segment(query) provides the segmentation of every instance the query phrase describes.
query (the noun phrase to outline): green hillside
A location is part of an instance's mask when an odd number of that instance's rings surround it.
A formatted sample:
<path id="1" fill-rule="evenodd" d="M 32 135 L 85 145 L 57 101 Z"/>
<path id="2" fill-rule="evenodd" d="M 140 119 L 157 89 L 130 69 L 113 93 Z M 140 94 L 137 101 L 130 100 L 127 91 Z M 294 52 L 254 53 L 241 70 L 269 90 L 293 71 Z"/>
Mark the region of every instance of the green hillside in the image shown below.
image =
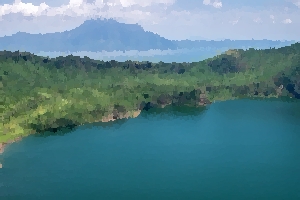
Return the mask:
<path id="1" fill-rule="evenodd" d="M 0 142 L 6 142 L 29 134 L 37 131 L 52 130 L 65 126 L 70 126 L 125 117 L 132 117 L 138 114 L 139 110 L 147 109 L 151 107 L 162 107 L 169 104 L 176 105 L 204 106 L 216 100 L 225 100 L 237 98 L 268 97 L 285 97 L 300 98 L 300 43 L 278 49 L 258 50 L 253 49 L 245 50 L 231 50 L 213 58 L 198 62 L 190 63 L 163 63 L 135 62 L 131 61 L 121 62 L 112 61 L 108 62 L 70 56 L 52 59 L 38 56 L 29 53 L 4 51 L 0 52 L 1 117 L 3 122 L 0 126 Z"/>

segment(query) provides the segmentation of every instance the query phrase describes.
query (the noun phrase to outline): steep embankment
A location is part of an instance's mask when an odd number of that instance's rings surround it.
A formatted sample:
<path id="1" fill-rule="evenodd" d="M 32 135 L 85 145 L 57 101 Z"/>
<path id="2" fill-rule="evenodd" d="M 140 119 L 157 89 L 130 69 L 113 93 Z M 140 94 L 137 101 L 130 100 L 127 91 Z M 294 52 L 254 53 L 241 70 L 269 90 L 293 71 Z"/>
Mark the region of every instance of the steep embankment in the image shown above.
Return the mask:
<path id="1" fill-rule="evenodd" d="M 57 131 L 59 127 L 79 125 L 99 121 L 105 121 L 136 116 L 142 110 L 157 106 L 162 107 L 169 104 L 178 105 L 203 106 L 215 100 L 224 100 L 236 98 L 289 96 L 299 99 L 300 89 L 299 65 L 300 61 L 300 44 L 296 44 L 278 49 L 260 50 L 231 50 L 219 56 L 199 62 L 191 63 L 151 63 L 147 62 L 139 63 L 130 61 L 124 62 L 106 62 L 70 56 L 53 59 L 45 58 L 26 53 L 12 52 L 5 51 L 0 53 L 1 85 L 1 100 L 3 104 L 1 117 L 3 122 L 0 128 L 0 142 L 10 142 L 34 132 L 41 132 L 47 130 Z"/>

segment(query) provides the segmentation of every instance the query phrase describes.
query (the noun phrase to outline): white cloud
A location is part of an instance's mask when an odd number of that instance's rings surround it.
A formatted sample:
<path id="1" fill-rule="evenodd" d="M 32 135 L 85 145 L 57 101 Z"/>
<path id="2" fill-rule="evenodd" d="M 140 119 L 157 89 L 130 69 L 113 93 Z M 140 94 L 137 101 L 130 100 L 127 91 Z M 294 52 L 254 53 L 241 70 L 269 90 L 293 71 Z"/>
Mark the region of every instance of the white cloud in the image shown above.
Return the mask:
<path id="1" fill-rule="evenodd" d="M 210 0 L 203 0 L 203 4 L 206 5 L 211 5 L 211 4 Z"/>
<path id="2" fill-rule="evenodd" d="M 272 23 L 274 24 L 275 23 L 274 19 L 275 19 L 274 15 L 270 15 L 270 19 L 272 19 Z"/>
<path id="3" fill-rule="evenodd" d="M 292 20 L 290 19 L 286 19 L 282 21 L 284 24 L 288 24 L 292 23 Z"/>
<path id="4" fill-rule="evenodd" d="M 295 5 L 300 8 L 300 0 L 294 0 L 293 3 Z"/>
<path id="5" fill-rule="evenodd" d="M 237 24 L 239 21 L 238 19 L 236 20 L 228 22 L 231 23 L 233 25 Z"/>
<path id="6" fill-rule="evenodd" d="M 60 15 L 75 16 L 93 16 L 98 14 L 100 8 L 101 9 L 106 6 L 111 7 L 115 7 L 119 10 L 124 7 L 137 6 L 143 7 L 155 5 L 159 4 L 172 5 L 176 0 L 142 0 L 144 1 L 136 0 L 109 0 L 105 2 L 102 0 L 95 0 L 94 3 L 87 3 L 83 0 L 70 0 L 68 5 L 62 5 L 58 7 L 49 7 L 46 3 L 42 3 L 38 6 L 34 5 L 31 3 L 24 3 L 20 0 L 16 0 L 13 4 L 8 4 L 0 5 L 0 17 L 12 13 L 21 13 L 26 16 L 39 16 L 43 15 L 50 16 Z"/>
<path id="7" fill-rule="evenodd" d="M 262 23 L 263 22 L 260 17 L 258 17 L 253 20 L 253 21 L 257 23 Z"/>
<path id="8" fill-rule="evenodd" d="M 203 4 L 206 5 L 210 5 L 216 8 L 221 8 L 222 6 L 222 2 L 218 0 L 217 0 L 213 2 L 210 1 L 212 0 L 203 0 Z"/>
<path id="9" fill-rule="evenodd" d="M 221 8 L 222 6 L 222 2 L 218 2 L 216 1 L 211 5 L 216 8 Z"/>
<path id="10" fill-rule="evenodd" d="M 121 3 L 123 7 L 129 7 L 134 5 L 138 5 L 143 7 L 150 6 L 154 4 L 163 4 L 170 5 L 174 3 L 176 1 L 174 0 L 120 0 Z"/>
<path id="11" fill-rule="evenodd" d="M 38 6 L 34 6 L 33 4 L 29 3 L 23 3 L 20 1 L 15 1 L 12 5 L 6 4 L 5 4 L 2 6 L 0 6 L 0 17 L 7 14 L 14 13 L 21 13 L 25 16 L 33 15 L 34 16 L 38 16 L 42 14 L 43 12 L 44 11 L 48 9 L 49 7 L 47 4 L 43 3 L 42 3 Z"/>
<path id="12" fill-rule="evenodd" d="M 70 6 L 75 6 L 73 7 L 80 6 L 82 3 L 83 5 L 83 0 L 70 0 L 69 3 Z"/>

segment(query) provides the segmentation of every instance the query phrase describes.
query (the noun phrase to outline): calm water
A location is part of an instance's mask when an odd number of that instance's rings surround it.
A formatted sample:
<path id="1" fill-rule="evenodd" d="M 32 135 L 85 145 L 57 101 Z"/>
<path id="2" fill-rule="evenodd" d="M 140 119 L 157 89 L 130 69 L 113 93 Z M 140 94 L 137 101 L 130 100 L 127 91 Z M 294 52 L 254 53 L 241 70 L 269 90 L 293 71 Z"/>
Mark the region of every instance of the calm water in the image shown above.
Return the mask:
<path id="1" fill-rule="evenodd" d="M 0 171 L 0 199 L 28 200 L 41 199 L 134 199 L 138 200 L 149 199 L 231 199 L 281 199 L 300 199 L 300 102 L 265 101 L 253 100 L 237 100 L 215 103 L 204 110 L 181 108 L 168 108 L 144 112 L 136 119 L 122 120 L 115 123 L 99 123 L 92 126 L 83 126 L 78 128 L 73 132 L 45 137 L 31 136 L 9 146 L 0 158 L 3 167 Z"/>
<path id="2" fill-rule="evenodd" d="M 189 49 L 167 50 L 157 50 L 139 51 L 135 50 L 127 51 L 118 51 L 108 52 L 104 51 L 98 52 L 89 52 L 85 51 L 77 52 L 38 52 L 37 55 L 44 56 L 55 57 L 62 56 L 66 56 L 71 54 L 75 56 L 87 56 L 93 59 L 108 61 L 112 60 L 116 60 L 120 62 L 123 62 L 127 60 L 140 61 L 148 61 L 157 63 L 161 61 L 164 62 L 198 62 L 205 59 L 210 58 L 228 50 L 229 48 L 200 48 L 196 49 Z"/>
<path id="3" fill-rule="evenodd" d="M 97 52 L 84 51 L 74 52 L 34 52 L 38 55 L 43 56 L 55 57 L 62 56 L 66 56 L 71 54 L 75 56 L 87 56 L 93 59 L 108 61 L 112 60 L 116 60 L 120 62 L 123 62 L 127 60 L 142 61 L 148 61 L 157 63 L 161 61 L 164 62 L 199 62 L 199 60 L 203 60 L 217 55 L 230 49 L 243 49 L 245 50 L 250 48 L 263 49 L 268 49 L 271 47 L 278 48 L 289 45 L 295 42 L 287 42 L 274 46 L 265 45 L 259 46 L 237 46 L 233 45 L 226 47 L 221 48 L 213 47 L 204 47 L 194 48 L 190 49 L 186 48 L 174 50 L 158 50 L 139 51 L 135 50 L 123 51 L 115 51 L 109 52 L 105 51 Z"/>

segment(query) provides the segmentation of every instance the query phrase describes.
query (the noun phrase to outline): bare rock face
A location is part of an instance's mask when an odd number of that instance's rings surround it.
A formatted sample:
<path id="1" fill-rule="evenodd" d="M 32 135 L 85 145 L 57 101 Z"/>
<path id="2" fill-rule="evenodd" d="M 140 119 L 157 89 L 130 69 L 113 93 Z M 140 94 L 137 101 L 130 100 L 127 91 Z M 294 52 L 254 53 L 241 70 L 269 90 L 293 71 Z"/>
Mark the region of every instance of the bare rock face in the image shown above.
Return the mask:
<path id="1" fill-rule="evenodd" d="M 209 99 L 208 101 L 207 97 L 205 93 L 201 93 L 203 94 L 200 94 L 200 100 L 198 104 L 201 106 L 204 106 L 211 103 L 210 101 L 209 103 Z"/>
<path id="2" fill-rule="evenodd" d="M 1 155 L 4 151 L 5 144 L 4 143 L 0 143 L 0 153 Z"/>
<path id="3" fill-rule="evenodd" d="M 13 140 L 8 140 L 8 141 L 4 143 L 3 142 L 1 143 L 0 141 L 0 154 L 2 154 L 4 152 L 5 146 L 14 142 L 17 142 L 21 140 L 22 138 L 23 137 L 18 137 Z"/>
<path id="4" fill-rule="evenodd" d="M 103 122 L 115 121 L 116 119 L 133 118 L 138 117 L 141 112 L 141 110 L 138 110 L 134 111 L 128 111 L 124 113 L 115 111 L 107 116 L 104 117 L 100 120 Z"/>
<path id="5" fill-rule="evenodd" d="M 116 119 L 113 118 L 113 114 L 109 114 L 108 116 L 104 117 L 103 117 L 101 121 L 104 122 L 114 121 Z"/>
<path id="6" fill-rule="evenodd" d="M 282 93 L 283 85 L 280 85 L 276 90 L 278 96 L 279 94 L 279 97 Z"/>

